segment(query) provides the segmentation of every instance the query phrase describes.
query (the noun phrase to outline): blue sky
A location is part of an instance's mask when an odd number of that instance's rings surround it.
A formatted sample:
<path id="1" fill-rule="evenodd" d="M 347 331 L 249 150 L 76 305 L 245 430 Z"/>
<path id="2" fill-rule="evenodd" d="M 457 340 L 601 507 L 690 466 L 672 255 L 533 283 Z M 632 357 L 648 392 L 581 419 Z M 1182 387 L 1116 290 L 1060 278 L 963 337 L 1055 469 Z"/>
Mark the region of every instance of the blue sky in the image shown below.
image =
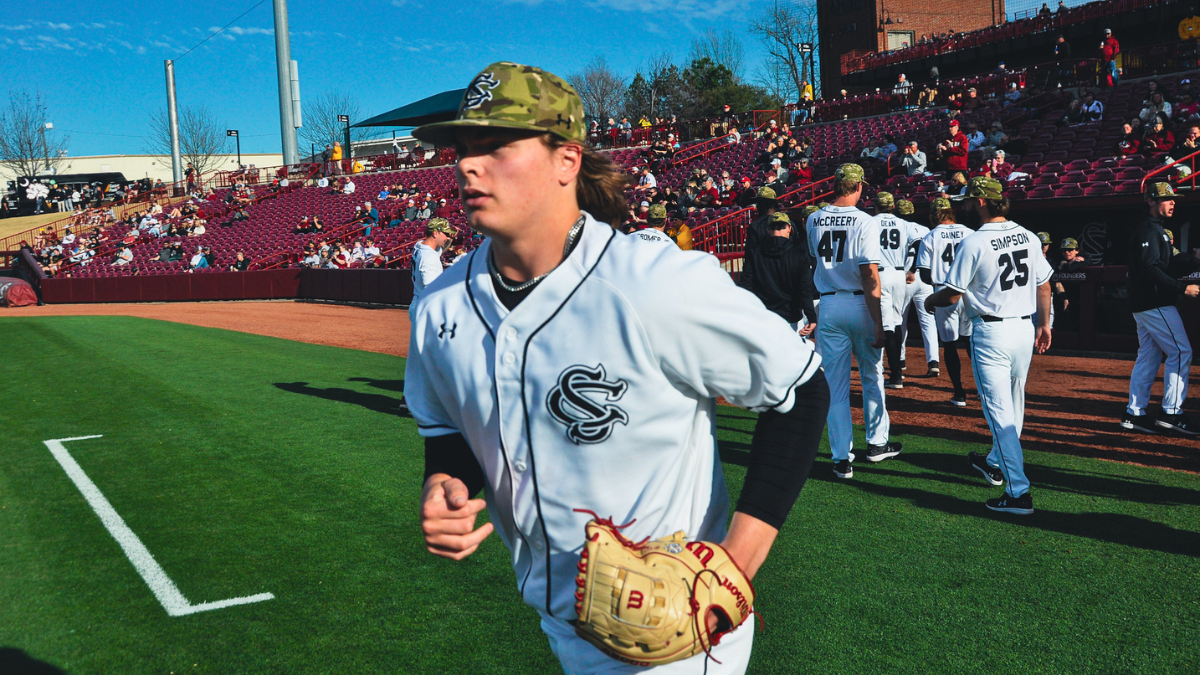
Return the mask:
<path id="1" fill-rule="evenodd" d="M 578 70 L 599 53 L 621 74 L 628 77 L 655 53 L 666 51 L 682 64 L 693 38 L 710 28 L 737 30 L 746 50 L 746 76 L 752 78 L 763 52 L 746 30 L 754 4 L 737 0 L 493 0 L 489 2 L 414 0 L 319 2 L 292 1 L 289 5 L 292 58 L 299 62 L 301 99 L 330 90 L 345 90 L 353 94 L 366 117 L 447 89 L 463 87 L 482 66 L 501 59 L 537 65 L 562 75 Z M 48 104 L 56 132 L 68 135 L 70 155 L 146 153 L 149 116 L 166 105 L 163 61 L 174 57 L 179 105 L 204 103 L 224 126 L 240 130 L 243 152 L 279 152 L 278 104 L 271 0 L 266 0 L 227 29 L 183 57 L 179 55 L 251 7 L 259 0 L 219 2 L 105 2 L 8 0 L 0 17 L 0 58 L 5 63 L 0 96 L 10 88 L 40 90 Z"/>

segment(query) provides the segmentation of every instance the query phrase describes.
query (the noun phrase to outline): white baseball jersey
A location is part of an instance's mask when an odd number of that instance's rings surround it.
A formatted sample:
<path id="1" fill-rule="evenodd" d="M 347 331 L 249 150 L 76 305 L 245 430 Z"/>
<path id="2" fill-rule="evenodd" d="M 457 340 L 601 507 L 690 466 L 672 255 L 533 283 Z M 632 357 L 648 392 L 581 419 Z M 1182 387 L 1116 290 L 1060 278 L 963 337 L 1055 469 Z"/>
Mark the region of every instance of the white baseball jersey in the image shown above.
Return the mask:
<path id="1" fill-rule="evenodd" d="M 807 230 L 809 249 L 815 256 L 814 284 L 820 293 L 832 293 L 840 291 L 863 292 L 860 265 L 880 264 L 882 260 L 879 244 L 879 225 L 875 218 L 852 206 L 842 207 L 829 205 L 810 215 L 807 221 Z"/>
<path id="2" fill-rule="evenodd" d="M 885 213 L 875 216 L 879 229 L 879 245 L 881 257 L 880 267 L 893 269 L 904 268 L 911 244 L 918 239 L 918 233 L 913 228 L 913 224 L 893 214 Z"/>
<path id="3" fill-rule="evenodd" d="M 674 246 L 675 242 L 667 235 L 663 231 L 653 228 L 647 228 L 631 233 L 632 236 L 646 242 L 657 243 L 666 243 Z"/>
<path id="4" fill-rule="evenodd" d="M 958 245 L 973 232 L 970 228 L 960 224 L 939 224 L 922 239 L 920 250 L 917 256 L 916 267 L 922 269 L 928 269 L 934 286 L 940 286 L 945 284 L 951 266 L 955 259 Z"/>
<path id="5" fill-rule="evenodd" d="M 1028 230 L 1010 221 L 983 224 L 979 230 L 962 240 L 945 282 L 946 286 L 963 294 L 967 316 L 972 319 L 981 316 L 1012 318 L 1032 315 L 1036 310 L 1037 287 L 1050 279 L 1054 270 L 1044 258 L 1038 237 Z"/>
<path id="6" fill-rule="evenodd" d="M 410 306 L 415 304 L 420 296 L 424 293 L 424 289 L 441 275 L 443 271 L 443 266 L 441 260 L 441 252 L 430 247 L 421 242 L 415 244 L 412 259 L 413 298 Z"/>
<path id="7" fill-rule="evenodd" d="M 737 287 L 712 255 L 645 243 L 641 238 L 622 235 L 588 215 L 578 242 L 567 258 L 510 312 L 496 296 L 487 263 L 491 239 L 428 287 L 413 316 L 404 397 L 423 437 L 462 433 L 485 474 L 489 516 L 511 554 L 521 596 L 548 621 L 574 620 L 575 578 L 588 515 L 572 509 L 587 509 L 622 524 L 637 519 L 623 534 L 635 541 L 683 530 L 689 538 L 720 542 L 725 536 L 729 502 L 715 441 L 716 396 L 750 409 L 790 411 L 795 389 L 818 370 L 822 359 L 777 315 L 766 309 L 754 295 Z M 681 301 L 677 289 L 683 286 L 696 301 Z"/>
<path id="8" fill-rule="evenodd" d="M 907 251 L 905 265 L 906 271 L 914 271 L 918 267 L 917 263 L 917 259 L 921 247 L 926 236 L 931 232 L 930 228 L 920 224 L 914 223 L 908 223 L 913 235 L 913 239 Z M 915 283 L 922 283 L 918 276 Z"/>

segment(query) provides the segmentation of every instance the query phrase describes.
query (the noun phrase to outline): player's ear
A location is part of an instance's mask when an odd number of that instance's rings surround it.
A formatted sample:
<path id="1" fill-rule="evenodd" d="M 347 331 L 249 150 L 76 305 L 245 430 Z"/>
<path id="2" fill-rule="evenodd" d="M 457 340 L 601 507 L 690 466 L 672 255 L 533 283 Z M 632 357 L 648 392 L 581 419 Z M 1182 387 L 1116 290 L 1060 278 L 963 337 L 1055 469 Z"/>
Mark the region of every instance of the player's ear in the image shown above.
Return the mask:
<path id="1" fill-rule="evenodd" d="M 575 180 L 581 170 L 583 159 L 583 147 L 574 143 L 565 143 L 552 150 L 552 157 L 560 184 L 565 186 Z"/>

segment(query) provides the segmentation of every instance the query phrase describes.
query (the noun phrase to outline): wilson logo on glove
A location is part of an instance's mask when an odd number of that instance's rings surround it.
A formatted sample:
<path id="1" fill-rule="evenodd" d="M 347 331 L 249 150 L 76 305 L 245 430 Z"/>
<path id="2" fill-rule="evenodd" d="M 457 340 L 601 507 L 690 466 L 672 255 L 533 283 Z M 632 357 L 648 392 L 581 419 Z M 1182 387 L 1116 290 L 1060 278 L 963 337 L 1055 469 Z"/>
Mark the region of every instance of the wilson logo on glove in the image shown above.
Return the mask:
<path id="1" fill-rule="evenodd" d="M 711 542 L 687 541 L 683 531 L 662 539 L 632 542 L 619 532 L 633 522 L 620 526 L 589 511 L 575 509 L 594 516 L 585 527 L 586 540 L 578 564 L 575 629 L 578 635 L 614 659 L 640 666 L 657 666 L 710 652 L 723 636 L 737 628 L 753 613 L 754 590 L 750 582 L 722 546 Z M 709 609 L 716 613 L 725 629 L 709 633 L 705 622 Z"/>

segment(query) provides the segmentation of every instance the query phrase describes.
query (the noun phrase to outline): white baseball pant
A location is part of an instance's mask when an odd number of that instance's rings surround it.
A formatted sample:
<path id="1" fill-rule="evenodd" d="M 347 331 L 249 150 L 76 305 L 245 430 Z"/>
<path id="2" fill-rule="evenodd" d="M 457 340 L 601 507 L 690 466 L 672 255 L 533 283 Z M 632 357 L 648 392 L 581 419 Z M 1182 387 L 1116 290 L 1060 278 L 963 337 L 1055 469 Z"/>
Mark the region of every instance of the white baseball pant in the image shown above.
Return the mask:
<path id="1" fill-rule="evenodd" d="M 879 272 L 881 287 L 881 311 L 882 323 L 885 331 L 891 331 L 896 329 L 902 320 L 904 304 L 906 293 L 905 272 L 887 267 L 880 267 Z"/>
<path id="2" fill-rule="evenodd" d="M 1020 439 L 1023 423 L 1025 400 L 1024 388 L 1033 352 L 1035 331 L 1028 319 L 1015 318 L 989 322 L 978 319 L 972 320 L 971 356 L 972 368 L 984 414 L 994 439 L 993 447 L 987 458 L 989 464 L 1000 468 L 1006 480 L 1006 489 L 1011 496 L 1018 497 L 1029 490 L 1030 484 L 1025 474 Z"/>
<path id="3" fill-rule="evenodd" d="M 863 395 L 867 442 L 872 445 L 883 445 L 889 441 L 890 421 L 885 405 L 882 350 L 871 346 L 874 339 L 874 327 L 863 296 L 840 292 L 822 298 L 822 310 L 817 329 L 818 339 L 816 349 L 821 356 L 830 390 L 830 404 L 827 420 L 828 435 L 834 461 L 846 460 L 853 447 L 853 431 L 849 397 L 851 373 L 851 354 L 857 359 Z"/>
<path id="4" fill-rule="evenodd" d="M 939 345 L 937 331 L 936 316 L 924 310 L 924 302 L 933 292 L 932 287 L 922 282 L 918 276 L 914 283 L 906 285 L 906 296 L 904 308 L 901 317 L 901 348 L 900 357 L 902 361 L 906 360 L 906 345 L 908 330 L 908 316 L 910 312 L 916 312 L 922 336 L 927 362 L 939 361 Z"/>
<path id="5" fill-rule="evenodd" d="M 1139 349 L 1131 377 L 1129 403 L 1126 411 L 1132 415 L 1145 415 L 1151 396 L 1151 389 L 1156 378 L 1159 366 L 1165 359 L 1164 380 L 1163 412 L 1171 415 L 1180 414 L 1187 394 L 1192 350 L 1177 308 L 1172 305 L 1133 314 L 1138 329 Z"/>
<path id="6" fill-rule="evenodd" d="M 551 648 L 562 665 L 565 675 L 623 675 L 642 674 L 665 675 L 696 675 L 706 672 L 710 675 L 741 675 L 745 673 L 751 654 L 755 625 L 752 617 L 731 633 L 724 636 L 712 650 L 712 655 L 717 661 L 710 660 L 705 664 L 707 657 L 704 653 L 665 665 L 654 667 L 641 667 L 623 663 L 608 656 L 576 634 L 573 626 L 562 620 L 542 617 L 541 627 L 548 637 Z"/>

